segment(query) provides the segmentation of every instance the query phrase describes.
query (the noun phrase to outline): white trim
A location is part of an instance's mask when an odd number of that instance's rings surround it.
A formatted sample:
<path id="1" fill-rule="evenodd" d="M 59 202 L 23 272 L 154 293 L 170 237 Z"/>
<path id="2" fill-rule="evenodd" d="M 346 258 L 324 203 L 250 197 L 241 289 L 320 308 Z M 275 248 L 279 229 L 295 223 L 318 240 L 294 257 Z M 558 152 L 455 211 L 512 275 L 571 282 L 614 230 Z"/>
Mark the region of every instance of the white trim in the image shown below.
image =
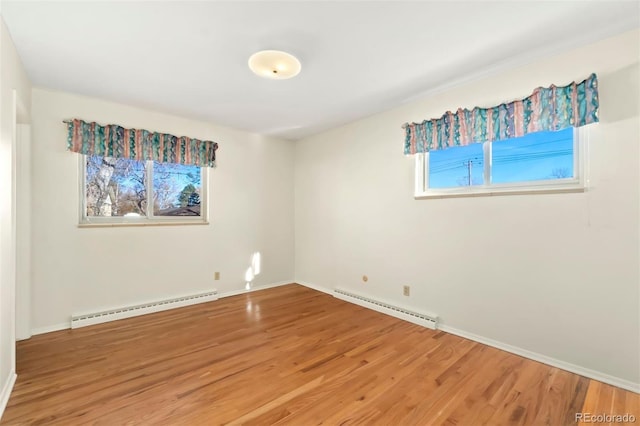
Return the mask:
<path id="1" fill-rule="evenodd" d="M 12 89 L 12 126 L 10 179 L 10 224 L 11 252 L 8 257 L 10 261 L 8 282 L 4 286 L 9 291 L 5 291 L 3 295 L 6 299 L 1 301 L 5 308 L 8 306 L 9 330 L 8 336 L 2 336 L 3 344 L 7 338 L 10 345 L 9 362 L 10 374 L 15 374 L 16 364 L 16 289 L 18 273 L 16 253 L 17 253 L 17 173 L 17 151 L 16 147 L 18 143 L 17 139 L 18 111 L 18 98 L 17 89 Z M 3 314 L 7 317 L 7 311 Z"/>
<path id="2" fill-rule="evenodd" d="M 58 331 L 69 329 L 71 328 L 71 324 L 70 321 L 68 322 L 60 323 L 52 325 L 34 328 L 31 329 L 32 336 Z"/>
<path id="3" fill-rule="evenodd" d="M 524 357 L 538 362 L 605 383 L 636 393 L 640 393 L 640 383 L 636 383 L 570 363 L 501 342 L 458 329 L 444 324 L 439 324 L 438 329 L 461 337 Z"/>
<path id="4" fill-rule="evenodd" d="M 242 294 L 249 293 L 262 290 L 277 287 L 296 283 L 292 280 L 288 280 L 286 281 L 282 281 L 270 284 L 263 285 L 252 287 L 248 290 L 246 289 L 232 290 L 219 294 L 219 298 L 231 297 Z"/>
<path id="5" fill-rule="evenodd" d="M 349 290 L 336 288 L 331 289 L 303 281 L 297 280 L 295 283 L 311 289 L 325 293 L 339 299 L 400 319 L 433 329 L 439 329 L 438 320 L 438 316 L 431 313 L 419 312 L 415 309 L 399 303 L 377 298 L 373 298 L 360 293 Z M 432 323 L 428 321 L 418 319 L 410 313 L 417 313 L 431 318 Z M 362 301 L 355 298 L 340 294 L 340 292 L 361 297 L 368 301 Z M 388 306 L 386 307 L 377 305 L 371 301 L 378 302 Z M 401 309 L 396 310 L 392 308 Z"/>
<path id="6" fill-rule="evenodd" d="M 251 292 L 296 283 L 292 280 L 286 280 L 288 281 L 283 281 L 265 285 L 255 287 L 249 290 L 242 289 L 238 290 L 234 290 L 218 294 L 218 299 Z M 52 332 L 70 329 L 72 329 L 70 320 L 69 322 L 60 323 L 52 325 L 34 328 L 31 331 L 33 336 L 47 333 Z M 179 308 L 176 305 L 175 308 Z"/>
<path id="7" fill-rule="evenodd" d="M 334 290 L 333 296 L 339 299 L 368 308 L 387 315 L 435 330 L 437 329 L 438 320 L 438 316 L 432 313 L 420 312 L 397 303 L 386 301 L 380 299 L 367 297 L 361 294 L 340 288 Z"/>
<path id="8" fill-rule="evenodd" d="M 493 187 L 493 189 L 485 188 L 477 188 L 473 190 L 462 190 L 447 192 L 444 191 L 440 192 L 431 191 L 415 195 L 414 199 L 418 200 L 429 199 L 456 198 L 469 197 L 495 196 L 514 195 L 550 194 L 561 193 L 580 193 L 588 191 L 584 186 L 572 183 L 568 185 L 554 187 L 546 186 L 538 188 L 529 187 L 520 189 L 516 188 L 500 189 Z"/>
<path id="9" fill-rule="evenodd" d="M 428 178 L 429 177 L 426 168 L 426 153 L 416 153 L 415 156 L 415 168 L 414 197 L 418 197 L 425 192 L 429 185 Z"/>
<path id="10" fill-rule="evenodd" d="M 173 309 L 218 300 L 218 290 L 214 289 L 207 292 L 192 294 L 151 301 L 134 305 L 120 306 L 104 310 L 72 315 L 71 324 L 72 329 L 119 320 Z"/>
<path id="11" fill-rule="evenodd" d="M 187 222 L 179 220 L 158 220 L 150 221 L 146 219 L 140 220 L 136 220 L 133 218 L 128 222 L 102 222 L 98 223 L 94 222 L 88 223 L 81 223 L 76 226 L 79 228 L 89 228 L 112 227 L 128 227 L 151 226 L 174 226 L 178 225 L 182 226 L 187 225 L 187 226 L 196 225 L 209 225 L 211 222 L 203 221 L 195 221 Z"/>
<path id="12" fill-rule="evenodd" d="M 295 283 L 314 290 L 328 294 L 332 296 L 333 296 L 334 292 L 334 289 L 329 288 L 321 286 L 307 282 L 298 280 L 296 280 Z"/>
<path id="13" fill-rule="evenodd" d="M 17 173 L 16 182 L 18 189 L 16 195 L 16 237 L 17 235 L 15 256 L 16 266 L 15 311 L 15 318 L 16 340 L 23 340 L 31 337 L 31 224 L 32 211 L 31 200 L 31 126 L 27 124 L 16 124 L 16 132 L 17 138 L 16 151 Z"/>
<path id="14" fill-rule="evenodd" d="M 7 379 L 0 393 L 0 419 L 1 419 L 16 381 L 17 375 L 14 370 L 11 370 Z"/>
<path id="15" fill-rule="evenodd" d="M 484 182 L 491 182 L 491 173 L 493 166 L 493 151 L 491 142 L 483 142 L 483 157 L 485 160 L 483 163 L 483 176 Z M 574 157 L 574 163 L 575 161 L 575 155 Z"/>

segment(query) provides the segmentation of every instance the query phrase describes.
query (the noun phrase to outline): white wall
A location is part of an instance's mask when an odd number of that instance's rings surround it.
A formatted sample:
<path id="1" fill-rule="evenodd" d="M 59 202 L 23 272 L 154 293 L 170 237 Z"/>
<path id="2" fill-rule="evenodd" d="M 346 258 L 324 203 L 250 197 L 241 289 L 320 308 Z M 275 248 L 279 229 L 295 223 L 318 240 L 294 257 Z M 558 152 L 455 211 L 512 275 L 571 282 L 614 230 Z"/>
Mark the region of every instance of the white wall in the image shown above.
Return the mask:
<path id="1" fill-rule="evenodd" d="M 3 20 L 0 17 L 0 189 L 0 417 L 15 377 L 15 331 L 16 243 L 15 187 L 16 183 L 16 172 L 15 168 L 16 154 L 15 132 L 17 122 L 28 122 L 30 111 L 30 83 Z"/>
<path id="2" fill-rule="evenodd" d="M 252 284 L 256 286 L 293 281 L 293 222 L 293 143 L 101 100 L 34 88 L 32 95 L 32 210 L 32 268 L 33 326 L 35 332 L 68 326 L 72 314 L 215 289 L 222 293 L 244 289 L 244 273 L 250 265 L 251 255 L 258 250 L 262 255 L 262 272 Z M 210 171 L 209 184 L 210 225 L 91 228 L 78 228 L 78 154 L 66 151 L 66 127 L 61 120 L 77 118 L 211 140 L 219 142 L 218 167 Z M 221 280 L 214 281 L 214 271 L 221 271 Z"/>
<path id="3" fill-rule="evenodd" d="M 444 326 L 491 339 L 602 374 L 631 388 L 640 386 L 639 231 L 639 149 L 638 86 L 639 32 L 633 32 L 461 86 L 297 142 L 295 162 L 295 213 L 296 281 L 330 289 L 337 286 L 440 315 Z M 437 117 L 459 107 L 489 106 L 529 95 L 535 87 L 585 79 L 592 72 L 599 73 L 602 122 L 589 130 L 590 188 L 586 193 L 419 200 L 413 200 L 414 158 L 403 156 L 403 123 Z M 404 284 L 411 285 L 411 298 L 401 296 Z M 363 273 L 370 278 L 366 284 L 361 281 Z"/>

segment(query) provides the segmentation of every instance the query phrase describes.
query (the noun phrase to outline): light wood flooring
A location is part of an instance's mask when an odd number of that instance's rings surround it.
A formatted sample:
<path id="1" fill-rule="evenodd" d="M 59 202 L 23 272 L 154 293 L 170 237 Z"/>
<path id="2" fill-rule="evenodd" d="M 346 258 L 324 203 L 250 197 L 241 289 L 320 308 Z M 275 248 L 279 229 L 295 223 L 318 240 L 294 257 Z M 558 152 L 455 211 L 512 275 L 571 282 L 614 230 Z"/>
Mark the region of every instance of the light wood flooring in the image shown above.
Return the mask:
<path id="1" fill-rule="evenodd" d="M 199 425 L 232 424 L 349 425 L 573 425 L 576 412 L 634 414 L 640 424 L 639 395 L 443 332 L 434 331 L 354 305 L 297 285 L 288 285 L 207 303 L 95 326 L 40 335 L 17 344 L 18 379 L 2 420 L 1 425 Z"/>

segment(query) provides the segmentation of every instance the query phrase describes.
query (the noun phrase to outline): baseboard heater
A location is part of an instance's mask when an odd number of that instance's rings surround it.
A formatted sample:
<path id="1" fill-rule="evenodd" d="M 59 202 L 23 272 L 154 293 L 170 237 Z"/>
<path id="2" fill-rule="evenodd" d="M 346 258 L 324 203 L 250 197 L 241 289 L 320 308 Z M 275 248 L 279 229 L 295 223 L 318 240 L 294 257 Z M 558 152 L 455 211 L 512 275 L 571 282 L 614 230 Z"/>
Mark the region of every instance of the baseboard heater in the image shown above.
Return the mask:
<path id="1" fill-rule="evenodd" d="M 438 317 L 437 315 L 422 313 L 411 310 L 385 302 L 374 299 L 351 292 L 340 289 L 334 289 L 334 297 L 383 313 L 432 329 L 437 329 Z"/>
<path id="2" fill-rule="evenodd" d="M 73 315 L 71 319 L 71 329 L 118 320 L 181 307 L 217 300 L 218 296 L 217 289 L 209 292 L 168 299 L 131 306 L 116 308 L 110 310 L 78 315 Z"/>

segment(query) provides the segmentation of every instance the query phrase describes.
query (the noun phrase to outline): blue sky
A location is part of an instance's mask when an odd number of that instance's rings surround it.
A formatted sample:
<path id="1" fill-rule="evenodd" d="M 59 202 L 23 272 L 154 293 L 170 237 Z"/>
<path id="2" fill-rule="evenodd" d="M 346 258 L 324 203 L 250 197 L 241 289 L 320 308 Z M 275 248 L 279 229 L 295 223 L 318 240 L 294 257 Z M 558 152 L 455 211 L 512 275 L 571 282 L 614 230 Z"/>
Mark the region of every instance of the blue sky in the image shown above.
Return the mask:
<path id="1" fill-rule="evenodd" d="M 517 138 L 492 143 L 493 154 L 492 183 L 501 183 L 554 179 L 554 172 L 560 172 L 568 177 L 573 176 L 573 127 L 556 132 L 540 132 Z M 437 151 L 430 151 L 429 156 L 429 188 L 442 188 L 469 185 L 469 170 L 471 170 L 472 185 L 483 185 L 483 177 L 484 161 L 482 144 L 478 143 L 463 147 L 458 147 Z"/>

